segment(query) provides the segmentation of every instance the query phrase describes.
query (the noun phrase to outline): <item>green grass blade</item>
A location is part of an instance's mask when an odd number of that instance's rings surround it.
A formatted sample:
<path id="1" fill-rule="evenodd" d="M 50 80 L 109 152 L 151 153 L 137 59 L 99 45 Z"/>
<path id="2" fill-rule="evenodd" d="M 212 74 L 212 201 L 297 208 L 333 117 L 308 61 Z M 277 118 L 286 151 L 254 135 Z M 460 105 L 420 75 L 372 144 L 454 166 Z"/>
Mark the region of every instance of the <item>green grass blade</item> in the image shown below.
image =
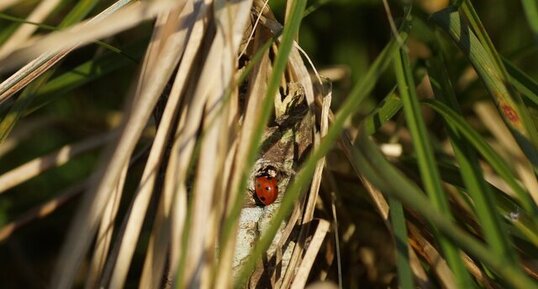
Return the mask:
<path id="1" fill-rule="evenodd" d="M 395 53 L 395 72 L 402 101 L 406 120 L 413 140 L 413 144 L 418 161 L 421 179 L 433 206 L 447 216 L 451 216 L 447 198 L 442 188 L 440 176 L 437 168 L 432 146 L 429 142 L 428 133 L 423 119 L 419 101 L 416 94 L 412 71 L 406 52 L 401 48 L 398 53 Z M 455 276 L 457 283 L 460 288 L 474 288 L 473 284 L 460 256 L 458 249 L 444 237 L 438 236 L 439 242 L 446 259 Z"/>
<path id="2" fill-rule="evenodd" d="M 448 122 L 462 134 L 488 162 L 493 168 L 503 179 L 517 195 L 519 205 L 530 215 L 534 223 L 536 223 L 538 219 L 538 211 L 536 206 L 530 196 L 520 184 L 516 180 L 515 176 L 508 165 L 486 142 L 477 132 L 472 129 L 458 113 L 454 111 L 440 101 L 428 99 L 423 101 L 437 112 Z"/>
<path id="3" fill-rule="evenodd" d="M 18 26 L 18 25 L 23 24 L 28 24 L 36 26 L 44 30 L 47 30 L 54 31 L 59 29 L 53 26 L 41 23 L 34 22 L 26 20 L 26 19 L 13 16 L 0 12 L 0 19 L 6 20 L 12 22 Z"/>
<path id="4" fill-rule="evenodd" d="M 528 110 L 520 96 L 514 88 L 509 84 L 509 75 L 503 63 L 501 55 L 497 51 L 470 0 L 464 0 L 462 7 L 463 14 L 467 17 L 471 26 L 484 48 L 488 51 L 489 55 L 495 62 L 502 78 L 502 82 L 506 87 L 509 93 L 504 96 L 509 101 L 508 106 L 503 106 L 499 100 L 499 107 L 502 114 L 508 122 L 514 136 L 524 152 L 530 160 L 535 165 L 535 171 L 538 171 L 538 130 Z M 514 112 L 519 113 L 520 121 L 516 117 L 514 123 L 517 125 L 511 126 L 512 122 L 511 116 Z M 487 81 L 485 86 L 489 87 Z M 500 98 L 504 98 L 502 93 Z M 497 95 L 491 94 L 495 97 Z"/>
<path id="5" fill-rule="evenodd" d="M 473 33 L 478 39 L 489 58 L 490 56 L 499 70 L 504 70 L 500 56 L 497 52 L 488 34 L 479 17 L 472 4 L 469 0 L 463 0 L 461 7 L 462 12 L 469 24 L 472 29 Z"/>
<path id="6" fill-rule="evenodd" d="M 488 45 L 484 46 L 476 35 L 462 19 L 459 12 L 451 9 L 446 9 L 434 14 L 431 19 L 448 34 L 464 53 L 471 63 L 486 86 L 490 94 L 495 101 L 500 112 L 518 143 L 523 151 L 536 168 L 538 166 L 538 132 L 523 102 L 517 93 L 509 86 L 509 82 L 503 67 L 492 45 Z M 489 43 L 486 32 L 478 34 L 484 41 Z M 466 1 L 462 7 L 468 7 Z M 467 14 L 474 14 L 470 12 Z"/>
<path id="7" fill-rule="evenodd" d="M 507 260 L 511 260 L 515 265 L 515 252 L 510 245 L 511 241 L 495 209 L 493 195 L 484 179 L 477 156 L 472 148 L 453 124 L 446 121 L 449 136 L 462 177 L 466 186 L 465 190 L 469 193 L 472 198 L 474 207 L 487 242 L 496 253 L 503 256 Z M 430 79 L 434 78 L 438 80 L 439 85 L 431 84 L 438 99 L 439 98 L 456 112 L 461 113 L 453 88 L 446 69 L 442 55 L 438 55 L 437 59 L 431 59 Z"/>
<path id="8" fill-rule="evenodd" d="M 407 240 L 408 238 L 407 233 L 406 220 L 403 207 L 400 201 L 394 198 L 389 198 L 390 214 L 391 224 L 393 229 L 395 242 L 396 267 L 398 274 L 398 278 L 399 288 L 406 289 L 414 289 L 413 274 L 410 266 L 409 255 L 409 249 Z"/>
<path id="9" fill-rule="evenodd" d="M 87 0 L 83 1 L 78 1 L 77 5 L 71 10 L 61 22 L 58 26 L 59 29 L 63 29 L 81 21 L 88 15 L 99 2 L 98 0 Z"/>
<path id="10" fill-rule="evenodd" d="M 372 112 L 367 115 L 363 121 L 365 129 L 366 129 L 368 134 L 372 135 L 398 112 L 402 109 L 402 105 L 401 101 L 399 97 L 395 92 L 395 87 L 389 93 Z"/>
<path id="11" fill-rule="evenodd" d="M 358 137 L 359 141 L 353 152 L 353 159 L 362 169 L 362 171 L 368 180 L 376 187 L 398 199 L 406 206 L 416 211 L 422 215 L 440 232 L 448 239 L 487 266 L 504 279 L 509 284 L 514 288 L 525 289 L 538 288 L 538 283 L 530 278 L 516 267 L 506 266 L 507 263 L 502 256 L 497 255 L 486 246 L 456 226 L 442 213 L 433 207 L 428 199 L 413 182 L 409 180 L 383 157 L 381 153 L 372 141 L 363 133 Z"/>

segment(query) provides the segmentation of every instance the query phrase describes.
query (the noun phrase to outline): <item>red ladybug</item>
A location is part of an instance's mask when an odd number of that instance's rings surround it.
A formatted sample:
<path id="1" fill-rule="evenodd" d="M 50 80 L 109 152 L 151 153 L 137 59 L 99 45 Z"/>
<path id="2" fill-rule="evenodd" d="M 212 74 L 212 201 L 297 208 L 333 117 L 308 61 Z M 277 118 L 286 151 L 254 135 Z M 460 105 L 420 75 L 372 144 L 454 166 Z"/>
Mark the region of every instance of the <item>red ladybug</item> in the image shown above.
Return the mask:
<path id="1" fill-rule="evenodd" d="M 277 180 L 275 177 L 271 177 L 266 175 L 262 176 L 256 177 L 255 184 L 255 190 L 257 197 L 261 203 L 265 205 L 269 205 L 273 203 L 276 199 L 278 195 L 278 191 Z"/>

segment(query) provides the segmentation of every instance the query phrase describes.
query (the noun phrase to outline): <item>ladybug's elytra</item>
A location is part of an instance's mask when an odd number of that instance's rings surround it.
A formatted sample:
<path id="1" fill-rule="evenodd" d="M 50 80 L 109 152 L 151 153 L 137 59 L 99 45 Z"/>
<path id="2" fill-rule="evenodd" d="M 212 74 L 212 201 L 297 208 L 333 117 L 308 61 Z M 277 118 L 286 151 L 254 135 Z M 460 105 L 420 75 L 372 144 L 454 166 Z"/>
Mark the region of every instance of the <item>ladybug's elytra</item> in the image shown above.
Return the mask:
<path id="1" fill-rule="evenodd" d="M 261 203 L 265 205 L 269 205 L 273 203 L 276 199 L 278 195 L 278 183 L 276 178 L 271 176 L 263 175 L 265 176 L 260 176 L 256 178 L 255 183 L 255 190 L 257 197 Z"/>

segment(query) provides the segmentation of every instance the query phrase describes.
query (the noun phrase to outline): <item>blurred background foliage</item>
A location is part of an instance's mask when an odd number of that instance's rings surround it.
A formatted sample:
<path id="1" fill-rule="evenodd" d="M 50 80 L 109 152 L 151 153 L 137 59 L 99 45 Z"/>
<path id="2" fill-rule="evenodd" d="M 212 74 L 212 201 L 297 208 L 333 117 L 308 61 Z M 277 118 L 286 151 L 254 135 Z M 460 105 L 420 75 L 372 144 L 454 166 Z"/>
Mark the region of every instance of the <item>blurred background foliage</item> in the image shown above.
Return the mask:
<path id="1" fill-rule="evenodd" d="M 30 126 L 38 126 L 6 154 L 0 154 L 0 175 L 32 159 L 88 137 L 108 130 L 117 124 L 119 111 L 123 105 L 151 32 L 151 25 L 144 24 L 102 41 L 125 53 L 120 54 L 95 43 L 72 52 L 58 67 L 48 84 L 41 88 L 35 101 L 28 106 L 23 119 L 16 126 L 12 134 L 16 136 Z M 375 0 L 320 0 L 309 2 L 308 14 L 304 19 L 299 37 L 299 43 L 322 74 L 331 74 L 334 79 L 333 110 L 337 110 L 354 83 L 361 79 L 372 62 L 386 44 L 392 35 L 382 3 Z M 26 225 L 0 244 L 0 288 L 44 288 L 48 284 L 52 269 L 77 202 L 76 197 L 50 215 Z M 520 1 L 483 1 L 472 1 L 497 50 L 536 80 L 538 72 L 538 40 L 531 30 Z M 19 217 L 28 210 L 58 195 L 90 174 L 97 162 L 100 150 L 96 149 L 79 156 L 75 160 L 40 175 L 0 195 L 0 227 Z M 370 284 L 360 288 L 381 288 L 394 273 L 388 236 L 367 195 L 359 199 L 354 191 L 364 190 L 355 181 L 341 176 L 338 186 L 343 192 L 342 198 L 353 211 L 348 213 L 360 223 L 359 242 L 361 247 L 372 247 L 377 254 L 374 261 L 363 256 L 369 252 L 364 251 L 360 260 L 343 260 L 344 265 L 369 260 L 377 266 L 363 266 L 365 271 L 357 273 L 357 283 Z M 423 9 L 424 5 L 443 5 L 443 1 L 424 1 L 415 7 L 415 16 L 409 40 L 409 52 L 417 67 L 415 73 L 420 73 L 422 61 L 430 56 L 428 42 L 433 40 L 427 17 L 428 11 Z M 19 25 L 16 19 L 24 19 L 28 13 L 39 1 L 24 1 L 0 14 L 0 43 L 4 42 Z M 361 110 L 362 115 L 368 114 L 394 87 L 394 76 L 389 68 Z M 465 113 L 473 113 L 464 105 L 486 96 L 487 92 L 476 78 L 471 84 L 456 92 Z M 56 27 L 76 1 L 64 0 L 44 23 L 49 26 L 40 28 L 38 33 L 48 33 L 51 27 Z M 465 57 L 452 45 L 455 57 L 451 60 L 449 69 L 455 83 L 468 72 L 469 64 Z M 285 1 L 274 0 L 269 2 L 278 19 L 283 20 Z M 113 1 L 99 1 L 90 15 L 94 15 L 109 5 Z M 390 2 L 395 19 L 402 13 L 398 3 Z M 57 87 L 50 84 L 69 73 L 71 78 Z M 3 117 L 12 103 L 8 101 L 0 106 L 0 112 Z M 429 120 L 433 133 L 439 126 L 438 120 Z M 81 65 L 90 63 L 91 70 L 81 72 Z M 331 156 L 338 163 L 339 153 Z M 537 115 L 534 107 L 530 113 Z M 376 272 L 366 271 L 376 267 Z M 1 81 L 8 75 L 0 75 Z"/>

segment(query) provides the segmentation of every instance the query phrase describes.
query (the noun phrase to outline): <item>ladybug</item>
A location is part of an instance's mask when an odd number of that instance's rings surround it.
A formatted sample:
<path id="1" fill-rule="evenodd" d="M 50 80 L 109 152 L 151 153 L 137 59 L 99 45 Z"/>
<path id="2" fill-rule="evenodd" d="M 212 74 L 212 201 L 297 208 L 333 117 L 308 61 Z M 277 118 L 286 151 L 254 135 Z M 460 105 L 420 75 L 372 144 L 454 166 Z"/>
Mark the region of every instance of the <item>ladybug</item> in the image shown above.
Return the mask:
<path id="1" fill-rule="evenodd" d="M 277 178 L 265 175 L 264 176 L 260 176 L 255 179 L 255 192 L 260 202 L 267 206 L 273 203 L 277 199 L 278 193 Z"/>

